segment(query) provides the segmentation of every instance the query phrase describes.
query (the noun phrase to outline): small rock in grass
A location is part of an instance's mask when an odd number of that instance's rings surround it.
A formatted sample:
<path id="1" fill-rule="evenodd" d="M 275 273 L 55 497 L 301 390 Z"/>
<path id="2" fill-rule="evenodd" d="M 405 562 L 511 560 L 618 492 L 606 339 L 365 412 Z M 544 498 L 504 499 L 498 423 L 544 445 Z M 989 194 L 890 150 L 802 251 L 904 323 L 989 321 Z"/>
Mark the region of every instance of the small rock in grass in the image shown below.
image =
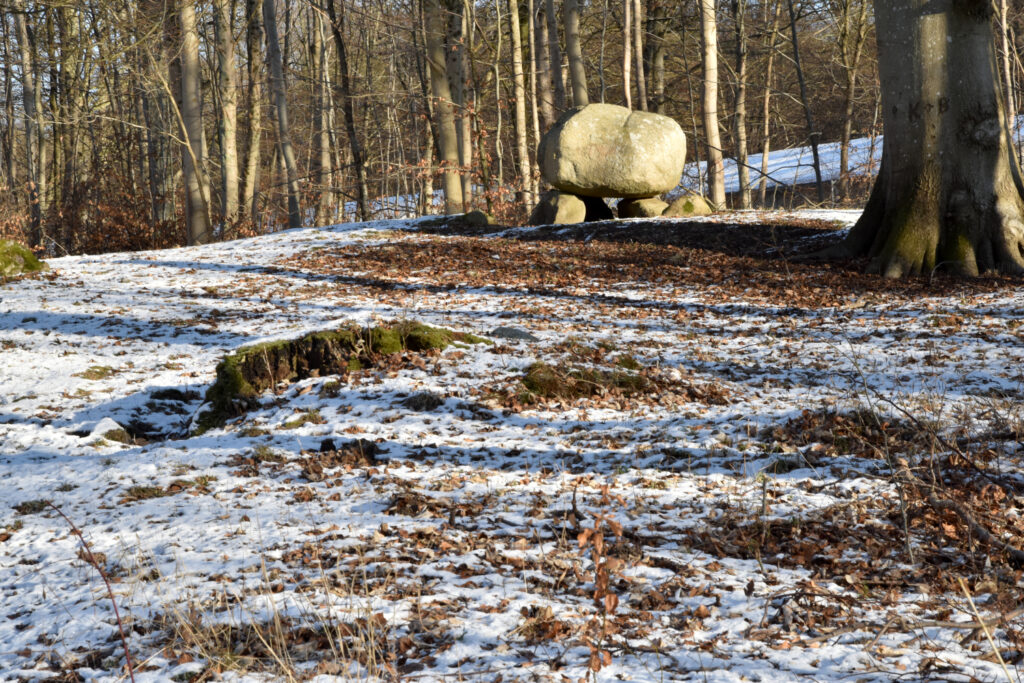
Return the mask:
<path id="1" fill-rule="evenodd" d="M 532 342 L 539 341 L 539 338 L 524 330 L 518 328 L 507 326 L 502 326 L 496 328 L 489 333 L 490 336 L 505 339 L 520 341 L 530 341 Z"/>
<path id="2" fill-rule="evenodd" d="M 660 217 L 669 208 L 669 204 L 656 197 L 651 198 L 633 199 L 624 199 L 619 202 L 617 206 L 620 218 L 649 218 Z"/>
<path id="3" fill-rule="evenodd" d="M 551 225 L 565 225 L 583 223 L 587 218 L 588 208 L 583 199 L 573 194 L 553 190 L 543 194 L 530 217 L 529 222 L 530 226 Z"/>
<path id="4" fill-rule="evenodd" d="M 688 194 L 680 197 L 671 202 L 662 214 L 665 217 L 682 217 L 703 216 L 712 214 L 713 210 L 711 206 L 705 198 L 699 195 L 693 194 Z"/>

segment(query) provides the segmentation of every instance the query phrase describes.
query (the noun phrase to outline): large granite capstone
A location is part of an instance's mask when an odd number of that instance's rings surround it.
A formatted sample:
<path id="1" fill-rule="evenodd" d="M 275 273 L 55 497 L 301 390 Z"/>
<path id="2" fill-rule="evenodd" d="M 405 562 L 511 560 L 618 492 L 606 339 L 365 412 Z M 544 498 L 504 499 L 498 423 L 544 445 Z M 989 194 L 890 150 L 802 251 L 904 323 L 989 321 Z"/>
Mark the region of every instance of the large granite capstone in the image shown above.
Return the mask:
<path id="1" fill-rule="evenodd" d="M 658 195 L 676 188 L 680 181 L 685 162 L 686 138 L 680 126 L 671 118 L 656 114 L 629 110 L 621 106 L 606 104 L 592 104 L 567 111 L 542 138 L 538 150 L 540 169 L 545 180 L 558 190 L 583 196 L 598 197 L 644 198 Z"/>

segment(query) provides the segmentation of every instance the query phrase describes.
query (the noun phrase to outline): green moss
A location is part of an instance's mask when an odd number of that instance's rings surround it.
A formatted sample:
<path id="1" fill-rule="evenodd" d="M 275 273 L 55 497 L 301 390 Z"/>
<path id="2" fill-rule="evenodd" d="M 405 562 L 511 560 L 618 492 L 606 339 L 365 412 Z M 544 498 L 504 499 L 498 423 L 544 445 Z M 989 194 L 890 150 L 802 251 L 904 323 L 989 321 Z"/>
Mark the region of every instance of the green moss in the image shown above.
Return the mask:
<path id="1" fill-rule="evenodd" d="M 378 327 L 369 329 L 367 335 L 369 348 L 374 353 L 382 355 L 386 355 L 399 352 L 404 348 L 400 332 L 394 328 L 388 328 Z"/>
<path id="2" fill-rule="evenodd" d="M 395 328 L 401 336 L 403 348 L 413 351 L 442 350 L 452 343 L 455 335 L 452 331 L 441 328 L 436 328 L 418 323 L 404 323 Z"/>
<path id="3" fill-rule="evenodd" d="M 469 333 L 455 334 L 455 340 L 464 344 L 474 345 L 479 344 L 493 345 L 496 343 L 492 340 Z"/>
<path id="4" fill-rule="evenodd" d="M 26 273 L 37 272 L 45 269 L 46 265 L 40 261 L 27 247 L 9 240 L 0 240 L 0 282 Z"/>
<path id="5" fill-rule="evenodd" d="M 239 416 L 256 404 L 259 396 L 280 383 L 327 375 L 354 372 L 374 365 L 381 357 L 406 350 L 418 352 L 444 349 L 458 337 L 473 343 L 488 343 L 481 338 L 413 322 L 401 323 L 362 329 L 351 327 L 312 333 L 298 339 L 271 342 L 243 348 L 225 358 L 218 364 L 215 382 L 205 396 L 210 408 L 200 415 L 197 426 L 198 434 L 222 425 L 229 419 Z"/>

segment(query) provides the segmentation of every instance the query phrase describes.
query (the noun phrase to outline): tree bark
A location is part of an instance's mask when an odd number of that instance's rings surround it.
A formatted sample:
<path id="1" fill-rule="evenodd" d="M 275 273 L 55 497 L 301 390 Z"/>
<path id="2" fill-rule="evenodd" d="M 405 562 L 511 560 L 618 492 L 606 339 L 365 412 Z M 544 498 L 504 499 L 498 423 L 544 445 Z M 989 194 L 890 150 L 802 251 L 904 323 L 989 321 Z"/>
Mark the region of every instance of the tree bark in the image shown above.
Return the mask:
<path id="1" fill-rule="evenodd" d="M 868 0 L 841 0 L 838 14 L 836 18 L 840 57 L 845 75 L 843 127 L 840 142 L 840 192 L 842 197 L 847 198 L 850 190 L 849 167 L 849 151 L 853 122 L 857 81 L 868 30 Z"/>
<path id="2" fill-rule="evenodd" d="M 314 199 L 314 225 L 323 225 L 330 221 L 332 192 L 332 174 L 331 143 L 328 118 L 329 101 L 327 83 L 327 73 L 329 69 L 325 40 L 323 15 L 316 9 L 311 10 L 309 29 L 312 35 L 311 56 L 311 74 L 313 105 L 313 146 L 312 155 L 315 178 Z"/>
<path id="3" fill-rule="evenodd" d="M 541 134 L 538 105 L 538 75 L 536 67 L 536 60 L 530 59 L 531 120 L 534 145 L 539 144 Z M 537 45 L 534 27 L 534 0 L 528 0 L 528 47 L 530 56 L 537 52 Z M 529 187 L 531 196 L 535 198 L 538 193 L 538 182 L 537 175 L 533 173 L 533 169 L 531 164 L 531 174 Z"/>
<path id="4" fill-rule="evenodd" d="M 704 129 L 706 138 L 709 197 L 716 210 L 724 209 L 726 204 L 723 157 L 717 107 L 718 93 L 718 58 L 716 0 L 699 0 L 701 17 L 702 69 L 704 83 L 702 100 Z"/>
<path id="5" fill-rule="evenodd" d="M 554 0 L 544 0 L 548 32 L 548 42 L 550 65 L 550 72 L 554 93 L 554 106 L 557 114 L 561 114 L 566 108 L 566 92 L 562 69 L 562 54 L 560 46 L 557 15 L 554 4 Z"/>
<path id="6" fill-rule="evenodd" d="M 23 0 L 17 0 L 14 5 L 14 18 L 20 52 L 20 63 L 22 74 L 23 107 L 25 112 L 24 125 L 26 156 L 26 179 L 30 212 L 29 237 L 30 246 L 41 247 L 43 242 L 40 181 L 41 167 L 39 139 L 41 135 L 37 110 L 38 92 L 38 83 L 34 60 L 35 48 L 26 20 L 25 4 Z"/>
<path id="7" fill-rule="evenodd" d="M 1020 170 L 1012 146 L 1010 128 L 1000 87 L 992 27 L 992 7 L 987 0 L 909 0 L 898 3 L 875 1 L 884 130 L 882 166 L 864 214 L 839 248 L 826 252 L 834 255 L 871 257 L 869 270 L 890 277 L 929 273 L 940 267 L 966 276 L 985 272 L 1024 273 L 1024 201 Z"/>
<path id="8" fill-rule="evenodd" d="M 361 221 L 366 221 L 370 219 L 365 153 L 356 129 L 355 105 L 352 90 L 347 44 L 344 35 L 345 14 L 337 11 L 334 0 L 328 0 L 327 4 L 338 61 L 343 115 L 357 182 L 357 209 Z M 341 0 L 341 6 L 344 11 L 344 0 Z"/>
<path id="9" fill-rule="evenodd" d="M 624 98 L 624 102 L 627 109 L 632 109 L 631 79 L 632 63 L 632 45 L 631 41 L 632 9 L 633 0 L 623 0 L 623 43 L 622 74 Z"/>
<path id="10" fill-rule="evenodd" d="M 189 245 L 208 243 L 212 238 L 209 204 L 209 194 L 205 184 L 205 150 L 203 142 L 203 126 L 201 104 L 201 79 L 199 55 L 199 42 L 194 3 L 186 1 L 180 4 L 179 16 L 182 44 L 180 59 L 180 107 L 184 135 L 182 148 L 183 166 L 186 189 L 186 217 Z"/>
<path id="11" fill-rule="evenodd" d="M 526 113 L 526 92 L 522 61 L 521 28 L 519 17 L 519 0 L 508 0 L 509 22 L 510 29 L 515 103 L 515 135 L 517 143 L 517 155 L 519 163 L 520 187 L 517 193 L 517 201 L 524 206 L 529 202 L 529 197 L 532 168 L 529 153 Z"/>
<path id="12" fill-rule="evenodd" d="M 284 165 L 287 186 L 288 222 L 289 228 L 300 228 L 302 224 L 299 196 L 298 170 L 293 146 L 291 140 L 286 88 L 283 69 L 283 62 L 278 33 L 275 0 L 263 0 L 263 16 L 267 49 L 267 61 L 271 76 L 271 84 L 272 102 L 276 111 L 280 153 Z"/>
<path id="13" fill-rule="evenodd" d="M 739 185 L 738 192 L 740 209 L 746 210 L 751 208 L 751 197 L 748 158 L 746 120 L 747 55 L 746 14 L 746 0 L 733 0 L 733 10 L 736 35 L 736 89 L 734 109 L 734 127 L 736 139 L 736 160 Z"/>
<path id="14" fill-rule="evenodd" d="M 563 7 L 563 16 L 567 55 L 569 60 L 569 69 L 574 107 L 589 105 L 589 98 L 586 77 L 586 70 L 582 51 L 580 35 L 580 17 L 578 0 L 565 0 Z"/>
<path id="15" fill-rule="evenodd" d="M 222 217 L 226 223 L 232 223 L 238 218 L 239 204 L 239 173 L 237 143 L 237 75 L 235 61 L 235 42 L 231 0 L 214 0 L 214 24 L 217 60 L 217 83 L 220 107 L 218 125 L 221 168 L 221 203 Z"/>
<path id="16" fill-rule="evenodd" d="M 463 211 L 469 211 L 472 195 L 472 131 L 467 82 L 469 42 L 470 31 L 468 25 L 467 0 L 444 0 L 444 11 L 447 18 L 445 38 L 446 71 L 455 118 L 460 179 L 462 184 L 462 197 Z"/>
<path id="17" fill-rule="evenodd" d="M 645 64 L 645 72 L 650 82 L 649 93 L 653 111 L 659 114 L 665 115 L 665 38 L 667 30 L 667 8 L 664 0 L 649 0 L 647 11 L 647 30 L 648 38 L 645 48 L 644 58 Z"/>
<path id="18" fill-rule="evenodd" d="M 426 24 L 425 47 L 438 136 L 438 152 L 442 167 L 445 198 L 445 211 L 449 214 L 464 212 L 463 188 L 459 170 L 459 151 L 454 108 L 450 84 L 448 79 L 445 40 L 447 28 L 446 12 L 442 0 L 422 0 Z"/>
<path id="19" fill-rule="evenodd" d="M 554 108 L 554 99 L 551 68 L 548 26 L 544 9 L 544 0 L 540 0 L 541 5 L 532 18 L 535 29 L 536 39 L 536 50 L 531 52 L 534 57 L 534 63 L 537 73 L 537 81 L 536 96 L 542 125 L 545 131 L 551 128 L 556 119 Z"/>
<path id="20" fill-rule="evenodd" d="M 255 226 L 259 221 L 257 199 L 257 191 L 261 154 L 262 110 L 260 104 L 262 100 L 261 83 L 258 54 L 263 42 L 261 18 L 261 10 L 258 5 L 259 0 L 246 0 L 246 40 L 247 86 L 245 97 L 245 109 L 247 113 L 247 136 L 245 170 L 241 201 Z"/>
<path id="21" fill-rule="evenodd" d="M 770 135 L 771 131 L 771 104 L 772 86 L 774 74 L 774 69 L 773 71 L 780 17 L 780 0 L 773 0 L 772 5 L 772 23 L 768 35 L 768 53 L 764 79 L 765 85 L 762 98 L 762 138 L 760 178 L 759 183 L 759 202 L 761 207 L 766 206 L 766 200 L 771 139 Z"/>
<path id="22" fill-rule="evenodd" d="M 638 107 L 645 112 L 649 110 L 644 66 L 643 33 L 644 28 L 642 14 L 642 0 L 633 0 L 633 32 L 632 36 L 635 60 Z"/>

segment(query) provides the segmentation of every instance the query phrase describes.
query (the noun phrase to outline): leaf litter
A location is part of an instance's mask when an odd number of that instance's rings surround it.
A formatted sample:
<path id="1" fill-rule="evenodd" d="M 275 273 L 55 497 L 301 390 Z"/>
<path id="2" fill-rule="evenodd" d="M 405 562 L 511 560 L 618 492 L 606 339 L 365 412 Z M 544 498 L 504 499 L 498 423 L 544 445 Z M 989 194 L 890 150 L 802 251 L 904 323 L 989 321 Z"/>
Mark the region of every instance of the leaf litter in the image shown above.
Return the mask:
<path id="1" fill-rule="evenodd" d="M 984 630 L 1012 669 L 1024 658 L 1020 567 L 1012 551 L 1024 547 L 1020 468 L 1023 306 L 1016 283 L 1001 279 L 880 281 L 846 267 L 802 260 L 857 217 L 847 211 L 786 215 L 739 214 L 701 221 L 641 221 L 470 234 L 420 229 L 414 220 L 304 230 L 190 249 L 56 259 L 46 277 L 3 285 L 0 303 L 0 489 L 6 510 L 0 514 L 0 669 L 9 680 L 121 680 L 125 672 L 112 609 L 68 527 L 39 500 L 53 502 L 79 526 L 111 582 L 128 631 L 137 680 L 438 680 L 454 675 L 492 680 L 580 679 L 701 680 L 890 680 L 894 677 L 995 680 L 1004 675 Z M 346 327 L 414 321 L 487 339 L 493 330 L 517 330 L 492 342 L 398 353 L 341 374 L 279 380 L 224 426 L 195 433 L 218 362 L 241 348 Z M 127 433 L 124 443 L 101 438 L 114 422 Z M 981 624 L 958 585 L 962 578 L 977 607 Z"/>

